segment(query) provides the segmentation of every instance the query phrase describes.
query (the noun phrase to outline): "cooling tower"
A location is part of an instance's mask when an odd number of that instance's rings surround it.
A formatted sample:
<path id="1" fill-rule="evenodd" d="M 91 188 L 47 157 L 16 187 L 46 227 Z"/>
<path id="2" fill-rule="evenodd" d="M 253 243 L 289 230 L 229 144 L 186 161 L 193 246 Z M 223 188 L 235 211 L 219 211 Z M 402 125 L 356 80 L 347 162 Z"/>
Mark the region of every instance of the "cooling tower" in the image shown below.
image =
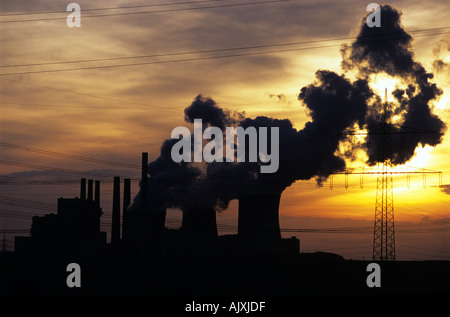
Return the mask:
<path id="1" fill-rule="evenodd" d="M 187 253 L 197 255 L 205 255 L 215 253 L 217 248 L 218 234 L 216 220 L 216 212 L 214 208 L 187 208 L 183 210 L 182 231 L 183 235 L 184 251 Z"/>
<path id="2" fill-rule="evenodd" d="M 253 194 L 240 197 L 239 202 L 238 229 L 238 251 L 242 254 L 281 254 L 283 250 L 282 242 L 279 223 L 279 204 L 281 195 L 277 194 L 265 194 L 263 195 Z"/>

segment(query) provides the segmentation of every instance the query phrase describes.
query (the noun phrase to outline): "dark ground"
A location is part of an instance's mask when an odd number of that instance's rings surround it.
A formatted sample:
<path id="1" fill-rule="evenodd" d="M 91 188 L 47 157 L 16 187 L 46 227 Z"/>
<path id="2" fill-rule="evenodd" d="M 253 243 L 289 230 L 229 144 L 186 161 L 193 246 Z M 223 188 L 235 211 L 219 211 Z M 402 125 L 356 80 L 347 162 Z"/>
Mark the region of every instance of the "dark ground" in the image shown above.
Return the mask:
<path id="1" fill-rule="evenodd" d="M 366 284 L 366 279 L 370 272 L 365 271 L 369 261 L 359 261 L 345 260 L 337 255 L 324 253 L 306 254 L 302 253 L 297 256 L 267 257 L 260 256 L 250 257 L 237 256 L 233 257 L 178 257 L 159 259 L 132 257 L 126 258 L 112 255 L 78 258 L 53 258 L 42 256 L 19 256 L 12 253 L 0 254 L 0 295 L 151 295 L 196 296 L 286 296 L 309 295 L 370 295 L 381 294 L 450 295 L 450 261 L 381 262 L 381 288 L 369 288 Z M 66 278 L 71 273 L 66 271 L 67 265 L 74 262 L 81 266 L 81 288 L 69 288 L 66 284 Z"/>

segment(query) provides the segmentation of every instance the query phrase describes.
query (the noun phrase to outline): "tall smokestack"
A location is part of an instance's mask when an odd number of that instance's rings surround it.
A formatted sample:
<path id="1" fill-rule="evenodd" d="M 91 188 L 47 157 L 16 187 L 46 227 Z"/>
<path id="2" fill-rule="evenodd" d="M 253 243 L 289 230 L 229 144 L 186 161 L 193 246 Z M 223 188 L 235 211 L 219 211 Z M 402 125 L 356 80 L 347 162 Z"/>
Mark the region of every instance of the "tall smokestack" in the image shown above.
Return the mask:
<path id="1" fill-rule="evenodd" d="M 93 181 L 92 179 L 88 179 L 88 194 L 87 198 L 89 201 L 93 201 Z"/>
<path id="2" fill-rule="evenodd" d="M 86 200 L 86 179 L 84 178 L 81 179 L 80 190 L 80 199 L 82 200 Z"/>
<path id="3" fill-rule="evenodd" d="M 277 194 L 266 194 L 264 195 L 247 195 L 239 198 L 238 230 L 239 252 L 245 254 L 281 254 L 283 249 L 278 215 L 279 211 L 279 204 L 281 195 Z"/>
<path id="4" fill-rule="evenodd" d="M 127 233 L 128 228 L 127 228 L 129 220 L 129 215 L 127 209 L 129 206 L 131 202 L 131 181 L 129 178 L 125 178 L 124 181 L 124 190 L 123 201 L 122 222 L 122 238 L 126 240 L 127 236 L 128 232 Z"/>
<path id="5" fill-rule="evenodd" d="M 142 199 L 143 203 L 143 209 L 145 210 L 147 206 L 147 194 L 148 168 L 148 153 L 143 151 L 142 156 L 142 162 L 141 181 L 141 191 L 143 194 Z"/>
<path id="6" fill-rule="evenodd" d="M 94 201 L 98 207 L 99 205 L 100 207 L 100 182 L 101 181 L 97 180 L 95 182 L 95 192 Z"/>
<path id="7" fill-rule="evenodd" d="M 149 251 L 149 232 L 150 218 L 149 213 L 147 209 L 147 198 L 148 192 L 147 194 L 148 170 L 148 152 L 142 152 L 142 159 L 141 182 L 142 204 L 141 206 L 140 219 L 139 237 L 140 235 L 139 252 L 142 255 L 148 255 Z"/>
<path id="8" fill-rule="evenodd" d="M 113 194 L 113 200 L 112 217 L 111 240 L 111 244 L 117 244 L 120 240 L 120 177 L 114 177 Z"/>

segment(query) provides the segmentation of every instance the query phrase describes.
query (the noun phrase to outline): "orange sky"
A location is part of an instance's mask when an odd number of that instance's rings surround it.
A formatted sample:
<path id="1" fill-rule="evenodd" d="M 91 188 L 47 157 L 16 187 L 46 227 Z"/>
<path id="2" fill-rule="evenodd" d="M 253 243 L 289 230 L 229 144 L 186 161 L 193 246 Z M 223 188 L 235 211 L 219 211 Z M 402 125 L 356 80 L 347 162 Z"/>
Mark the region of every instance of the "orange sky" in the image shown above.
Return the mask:
<path id="1" fill-rule="evenodd" d="M 65 11 L 66 1 L 2 1 L 0 21 L 28 19 L 40 21 L 0 23 L 0 141 L 21 146 L 140 165 L 140 152 L 149 152 L 150 161 L 158 156 L 160 146 L 175 126 L 185 126 L 183 109 L 200 93 L 214 99 L 221 107 L 235 111 L 245 111 L 248 118 L 259 115 L 290 119 L 298 131 L 310 119 L 297 99 L 300 88 L 313 82 L 316 69 L 326 69 L 341 73 L 339 47 L 352 39 L 265 48 L 204 53 L 200 51 L 344 38 L 354 35 L 361 19 L 366 13 L 366 3 L 355 1 L 293 1 L 209 9 L 197 7 L 218 5 L 214 2 L 89 12 L 93 8 L 108 8 L 149 4 L 142 1 L 78 1 L 82 10 L 82 28 L 68 28 L 65 21 L 66 13 L 15 16 L 4 16 L 9 13 Z M 394 199 L 399 259 L 450 259 L 450 239 L 449 226 L 450 180 L 449 176 L 450 138 L 448 132 L 439 146 L 417 149 L 416 156 L 406 165 L 441 171 L 444 188 L 438 188 L 438 176 L 428 175 L 426 189 L 422 185 L 422 174 L 412 176 L 409 190 L 404 176 L 395 177 Z M 334 187 L 331 191 L 327 182 L 319 189 L 314 180 L 297 182 L 283 192 L 280 210 L 281 228 L 312 228 L 373 227 L 376 177 L 368 175 L 364 178 L 364 188 L 360 189 L 358 176 L 350 176 L 348 189 L 344 189 L 344 176 L 334 176 Z M 284 236 L 298 235 L 303 250 L 328 250 L 354 258 L 371 257 L 372 231 L 360 234 L 301 233 L 283 232 Z M 443 1 L 394 1 L 389 3 L 402 11 L 402 23 L 407 31 L 446 27 L 448 5 Z M 115 169 L 111 167 L 47 155 L 1 147 L 0 160 L 75 170 Z M 55 203 L 58 196 L 71 197 L 78 195 L 78 184 L 59 186 L 22 186 L 0 185 L 1 195 Z M 441 34 L 417 37 L 414 42 L 415 58 L 431 73 L 435 57 L 450 62 L 448 51 Z M 445 92 L 435 104 L 434 113 L 450 125 L 450 82 L 448 66 L 432 79 Z M 237 227 L 237 209 L 234 201 L 228 210 L 218 214 L 219 233 L 234 232 L 230 227 Z M 13 228 L 30 228 L 27 220 L 0 218 L 1 230 Z M 166 12 L 87 18 L 90 14 L 163 10 L 173 10 Z M 111 190 L 106 183 L 102 188 L 103 207 L 109 222 Z M 0 174 L 29 171 L 33 168 L 0 164 Z M 259 53 L 255 55 L 221 58 L 208 58 L 238 53 Z M 92 60 L 97 61 L 47 65 L 41 63 Z M 148 63 L 135 66 L 95 68 L 129 63 Z M 386 80 L 380 79 L 381 84 L 371 87 L 381 94 Z M 296 48 L 291 52 L 260 53 L 285 48 Z M 139 171 L 124 169 L 123 175 L 139 176 Z M 108 61 L 97 60 L 118 57 L 134 57 L 130 59 Z M 71 68 L 89 68 L 84 70 L 47 72 Z M 7 65 L 42 64 L 35 66 L 6 67 Z M 169 216 L 180 220 L 179 212 L 173 211 Z M 192 61 L 167 62 L 181 59 L 197 59 Z M 243 1 L 221 1 L 236 5 Z M 158 1 L 172 5 L 176 1 Z M 44 17 L 62 18 L 47 21 Z M 161 56 L 136 58 L 155 54 Z M 136 182 L 132 191 L 138 191 Z"/>

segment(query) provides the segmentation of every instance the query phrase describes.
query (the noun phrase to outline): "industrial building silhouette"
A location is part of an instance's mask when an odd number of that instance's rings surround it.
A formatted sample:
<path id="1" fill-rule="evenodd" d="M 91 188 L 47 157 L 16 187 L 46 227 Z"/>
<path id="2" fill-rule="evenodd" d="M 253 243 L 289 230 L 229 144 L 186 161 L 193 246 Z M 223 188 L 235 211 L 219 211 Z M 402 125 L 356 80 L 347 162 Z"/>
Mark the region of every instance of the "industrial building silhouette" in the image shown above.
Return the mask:
<path id="1" fill-rule="evenodd" d="M 299 253 L 299 240 L 295 237 L 285 239 L 281 237 L 278 216 L 280 195 L 248 195 L 239 197 L 238 234 L 218 235 L 215 210 L 210 208 L 184 207 L 182 224 L 179 229 L 166 229 L 166 210 L 162 208 L 131 208 L 130 179 L 125 179 L 122 198 L 120 178 L 115 176 L 113 184 L 113 200 L 110 244 L 105 232 L 101 232 L 100 181 L 81 179 L 80 198 L 58 198 L 58 213 L 33 217 L 30 237 L 16 237 L 16 252 L 11 254 L 1 254 L 0 261 L 0 294 L 79 295 L 187 295 L 192 296 L 201 295 L 266 296 L 320 294 L 391 294 L 409 292 L 420 294 L 433 292 L 447 294 L 449 278 L 447 261 L 406 262 L 383 262 L 383 287 L 375 289 L 366 286 L 368 261 L 348 261 L 339 255 L 325 252 Z M 78 288 L 66 287 L 67 263 L 78 263 L 82 269 L 82 286 Z M 146 155 L 143 155 L 143 173 L 146 177 Z"/>
<path id="2" fill-rule="evenodd" d="M 96 180 L 94 192 L 94 180 L 82 178 L 80 185 L 80 197 L 72 198 L 59 198 L 57 213 L 33 217 L 29 237 L 15 237 L 15 251 L 19 254 L 82 255 L 93 255 L 111 252 L 118 254 L 134 254 L 144 256 L 174 256 L 187 255 L 192 256 L 219 255 L 223 254 L 266 255 L 299 254 L 299 241 L 295 236 L 288 239 L 282 239 L 280 231 L 278 215 L 280 195 L 247 195 L 239 198 L 238 234 L 233 235 L 218 236 L 215 208 L 184 207 L 182 223 L 180 229 L 169 229 L 165 227 L 166 208 L 149 208 L 145 195 L 137 208 L 129 208 L 131 203 L 131 182 L 129 178 L 124 179 L 122 207 L 123 212 L 121 216 L 121 206 L 120 177 L 114 177 L 113 188 L 112 220 L 110 241 L 108 245 L 106 233 L 100 230 L 101 217 L 103 213 L 100 204 L 100 181 Z M 141 192 L 146 193 L 148 157 L 148 153 L 142 153 L 142 167 Z"/>
<path id="3" fill-rule="evenodd" d="M 34 216 L 32 219 L 32 224 L 30 232 L 31 237 L 15 237 L 15 249 L 16 253 L 25 253 L 61 255 L 77 254 L 80 255 L 90 255 L 97 254 L 106 244 L 106 232 L 100 232 L 100 223 L 102 212 L 100 205 L 100 181 L 95 181 L 95 198 L 93 194 L 93 180 L 88 180 L 88 193 L 86 198 L 86 179 L 82 179 L 81 183 L 80 198 L 59 198 L 57 205 L 57 214 L 52 213 L 41 216 Z"/>

